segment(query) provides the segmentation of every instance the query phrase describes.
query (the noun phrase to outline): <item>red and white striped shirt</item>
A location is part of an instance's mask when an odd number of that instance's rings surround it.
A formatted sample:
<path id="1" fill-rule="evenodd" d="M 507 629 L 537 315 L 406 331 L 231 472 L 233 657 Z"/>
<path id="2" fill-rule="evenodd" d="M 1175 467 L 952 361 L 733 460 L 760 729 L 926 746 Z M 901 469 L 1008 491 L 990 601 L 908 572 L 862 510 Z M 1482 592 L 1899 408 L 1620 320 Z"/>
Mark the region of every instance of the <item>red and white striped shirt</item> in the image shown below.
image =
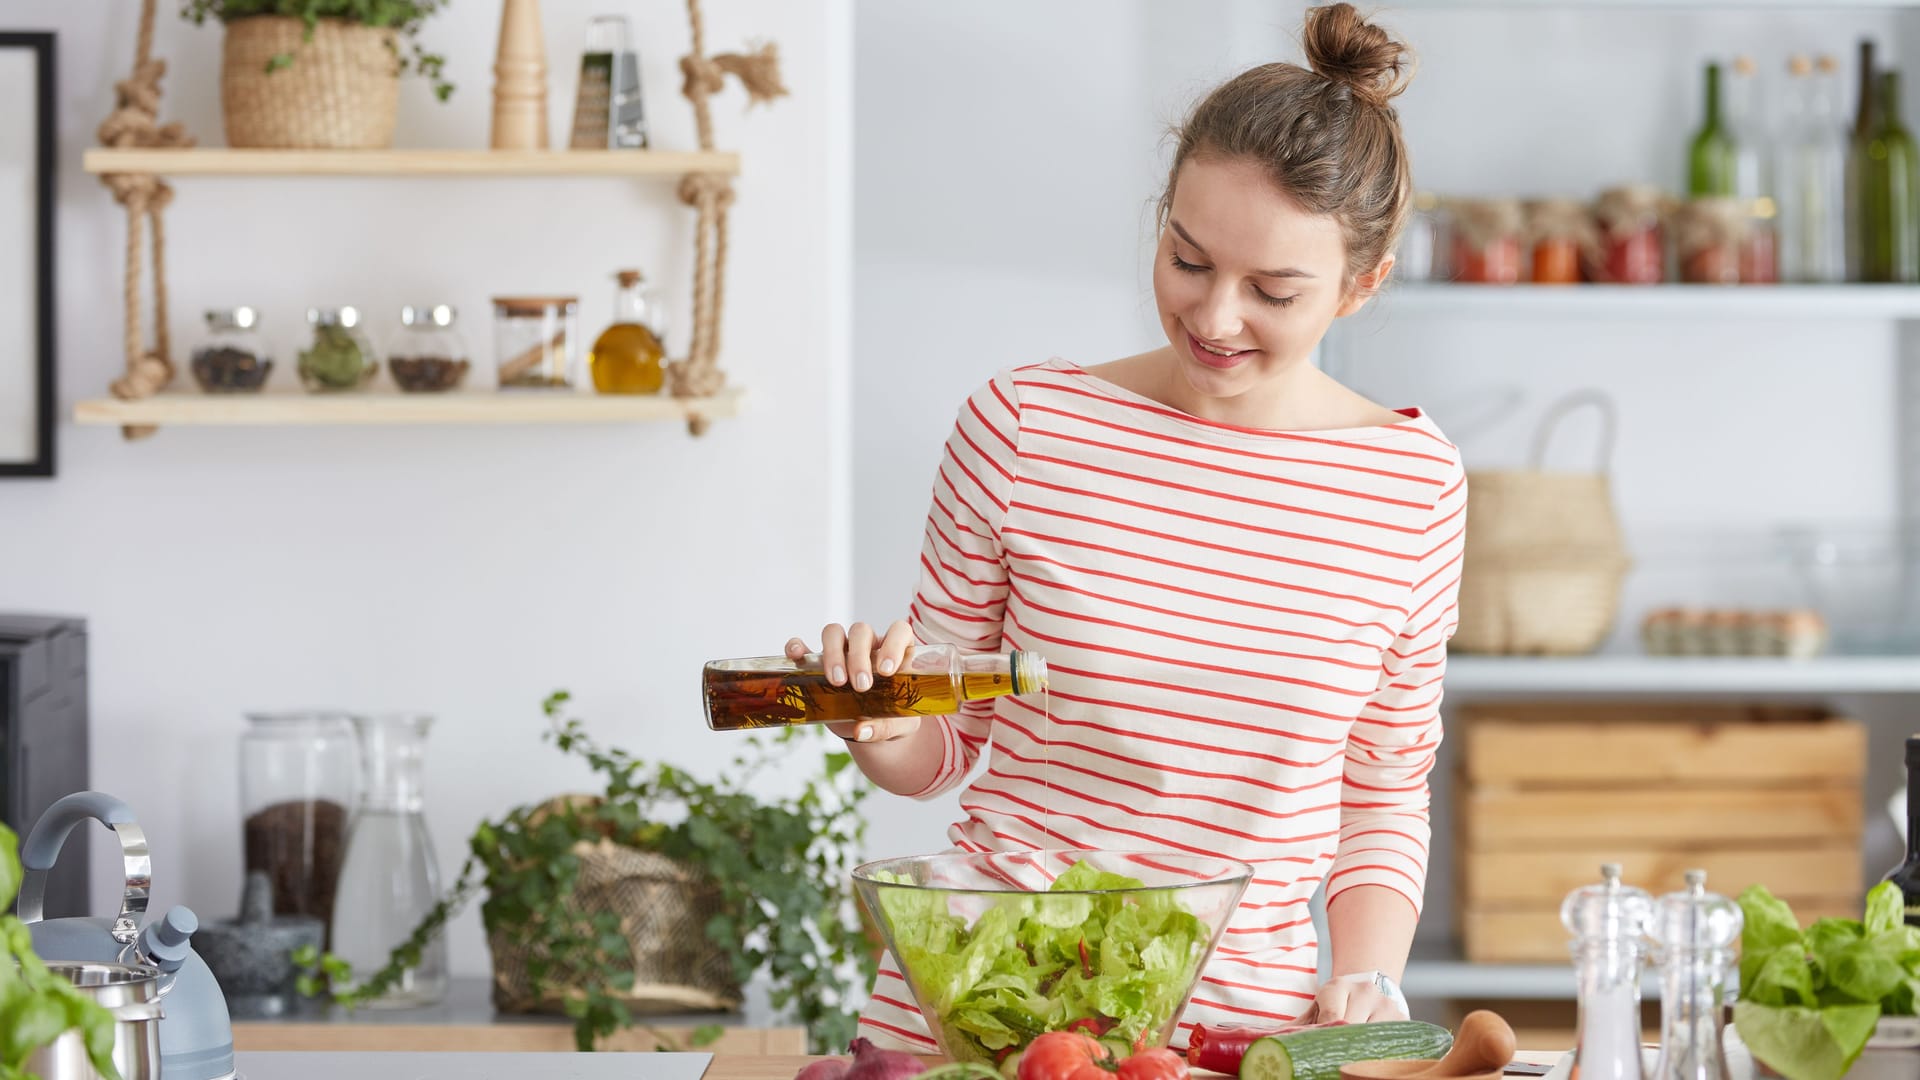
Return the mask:
<path id="1" fill-rule="evenodd" d="M 1358 884 L 1388 886 L 1420 908 L 1430 839 L 1428 778 L 1441 737 L 1440 702 L 1447 640 L 1454 629 L 1467 493 L 1459 451 L 1416 409 L 1392 425 L 1310 432 L 1254 430 L 1194 418 L 1056 360 L 998 375 L 963 405 L 936 480 L 910 622 L 919 641 L 950 641 L 970 651 L 1035 650 L 1048 660 L 1050 724 L 1040 697 L 997 697 L 936 721 L 945 737 L 943 765 L 921 798 L 961 785 L 984 753 L 988 763 L 966 788 L 949 838 L 963 850 L 1063 847 L 1172 850 L 1225 855 L 1253 864 L 1255 876 L 1196 989 L 1174 1042 L 1183 1046 L 1193 1023 L 1255 1024 L 1296 1018 L 1316 991 L 1316 943 L 1308 902 L 1324 880 L 1330 897 Z M 933 1044 L 890 955 L 861 1020 L 861 1033 L 882 1044 L 927 1051 Z"/>

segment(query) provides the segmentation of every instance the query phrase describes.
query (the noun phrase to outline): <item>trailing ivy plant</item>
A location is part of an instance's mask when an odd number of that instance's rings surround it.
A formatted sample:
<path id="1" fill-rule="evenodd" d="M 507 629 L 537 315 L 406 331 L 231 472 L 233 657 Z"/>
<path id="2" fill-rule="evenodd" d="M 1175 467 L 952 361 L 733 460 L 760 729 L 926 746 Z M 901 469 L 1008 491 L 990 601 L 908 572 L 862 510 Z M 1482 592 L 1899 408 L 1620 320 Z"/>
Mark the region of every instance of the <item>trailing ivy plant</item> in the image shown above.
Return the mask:
<path id="1" fill-rule="evenodd" d="M 331 18 L 378 28 L 392 28 L 411 42 L 410 56 L 393 46 L 399 72 L 413 71 L 430 80 L 436 98 L 445 102 L 455 88 L 444 76 L 445 57 L 426 51 L 417 38 L 425 20 L 445 6 L 450 0 L 181 0 L 181 15 L 199 26 L 211 17 L 224 24 L 253 16 L 274 15 L 301 18 L 306 28 L 304 40 L 310 42 L 320 19 Z M 291 65 L 295 61 L 292 53 L 277 53 L 268 60 L 265 70 L 270 73 Z"/>
<path id="2" fill-rule="evenodd" d="M 586 761 L 606 785 L 599 800 L 517 807 L 497 821 L 481 821 L 469 841 L 469 856 L 448 893 L 390 956 L 387 965 L 356 986 L 344 961 L 307 950 L 295 960 L 308 970 L 301 989 L 310 994 L 344 986 L 330 995 L 350 1007 L 380 996 L 421 960 L 422 950 L 478 891 L 486 892 L 481 915 L 488 931 L 505 930 L 530 946 L 529 972 L 534 995 L 564 1000 L 581 1050 L 636 1020 L 618 995 L 632 987 L 632 952 L 614 914 L 582 912 L 568 902 L 580 869 L 575 846 L 608 840 L 673 859 L 705 872 L 719 889 L 722 904 L 704 928 L 707 936 L 729 959 L 741 984 L 762 973 L 769 980 L 771 1004 L 805 1026 L 815 1052 L 841 1050 L 853 1036 L 852 1003 L 873 978 L 876 965 L 851 892 L 850 872 L 866 830 L 859 810 L 868 790 L 844 749 L 826 754 L 822 771 L 808 779 L 796 797 L 769 796 L 762 781 L 819 729 L 785 728 L 767 740 L 752 735 L 721 779 L 708 783 L 666 763 L 651 763 L 592 741 L 580 719 L 564 716 L 568 693 L 552 694 L 543 705 L 549 727 L 543 739 Z M 712 1041 L 718 1027 L 696 1032 L 695 1045 Z M 655 1030 L 662 1048 L 678 1048 Z"/>

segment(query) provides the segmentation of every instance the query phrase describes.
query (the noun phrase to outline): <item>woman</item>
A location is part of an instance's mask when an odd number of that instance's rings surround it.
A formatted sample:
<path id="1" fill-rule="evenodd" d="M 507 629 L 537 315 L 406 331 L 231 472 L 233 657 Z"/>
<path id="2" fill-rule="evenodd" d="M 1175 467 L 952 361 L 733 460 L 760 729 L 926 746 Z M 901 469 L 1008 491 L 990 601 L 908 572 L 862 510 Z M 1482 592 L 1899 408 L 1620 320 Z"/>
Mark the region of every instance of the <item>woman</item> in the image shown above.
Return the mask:
<path id="1" fill-rule="evenodd" d="M 1304 1017 L 1361 1021 L 1405 1016 L 1398 985 L 1421 904 L 1429 837 L 1427 779 L 1440 738 L 1441 677 L 1455 610 L 1467 491 L 1457 450 L 1419 410 L 1388 410 L 1339 385 L 1309 361 L 1333 320 L 1357 312 L 1386 282 L 1411 195 L 1407 153 L 1390 100 L 1405 87 L 1406 49 L 1343 3 L 1310 10 L 1303 35 L 1309 67 L 1264 64 L 1218 86 L 1184 123 L 1160 208 L 1154 291 L 1167 344 L 1142 354 L 1086 367 L 1059 359 L 999 374 L 963 405 L 937 478 L 912 612 L 880 635 L 865 623 L 826 626 L 819 647 L 832 678 L 864 689 L 917 642 L 951 641 L 968 650 L 1036 649 L 1050 664 L 1049 706 L 1003 697 L 939 719 L 868 719 L 834 726 L 869 779 L 895 794 L 927 798 L 960 785 L 984 751 L 989 765 L 965 790 L 950 840 L 964 850 L 1052 847 L 1155 848 L 1225 854 L 1252 863 L 1256 873 L 1181 1021 L 1176 1046 L 1196 1023 L 1263 1024 Z M 874 1042 L 922 1051 L 934 1046 L 890 957 L 860 1028 Z M 1309 900 L 1325 882 L 1333 979 L 1321 984 Z"/>

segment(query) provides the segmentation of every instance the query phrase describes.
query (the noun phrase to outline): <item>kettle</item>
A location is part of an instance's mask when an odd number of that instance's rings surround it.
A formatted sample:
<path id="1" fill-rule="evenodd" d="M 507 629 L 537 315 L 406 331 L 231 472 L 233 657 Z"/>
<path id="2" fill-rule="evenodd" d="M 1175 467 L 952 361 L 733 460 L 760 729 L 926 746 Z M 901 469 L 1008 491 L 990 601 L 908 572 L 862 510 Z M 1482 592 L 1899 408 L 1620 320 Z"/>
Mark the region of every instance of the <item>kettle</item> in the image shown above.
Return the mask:
<path id="1" fill-rule="evenodd" d="M 18 918 L 27 924 L 35 953 L 49 963 L 132 964 L 158 969 L 160 1003 L 165 1014 L 159 1021 L 159 1060 L 165 1080 L 231 1080 L 235 1075 L 231 1023 L 221 989 L 205 962 L 191 949 L 190 938 L 199 923 L 192 910 L 179 905 L 141 927 L 151 889 L 151 861 L 146 839 L 131 810 L 123 801 L 99 791 L 71 793 L 52 804 L 33 826 L 20 850 L 23 876 L 16 906 Z M 92 819 L 110 828 L 119 839 L 125 867 L 123 898 L 119 912 L 112 919 L 84 917 L 43 919 L 46 877 L 72 829 Z"/>

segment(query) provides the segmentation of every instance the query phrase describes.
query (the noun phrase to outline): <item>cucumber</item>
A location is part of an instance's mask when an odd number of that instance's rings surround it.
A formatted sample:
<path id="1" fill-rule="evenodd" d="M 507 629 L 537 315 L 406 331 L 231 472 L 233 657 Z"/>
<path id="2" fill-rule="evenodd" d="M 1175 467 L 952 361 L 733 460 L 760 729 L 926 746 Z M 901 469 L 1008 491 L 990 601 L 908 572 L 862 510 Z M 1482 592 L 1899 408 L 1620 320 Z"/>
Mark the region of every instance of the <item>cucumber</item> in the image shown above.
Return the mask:
<path id="1" fill-rule="evenodd" d="M 1254 1042 L 1245 1053 L 1239 1072 L 1240 1080 L 1340 1080 L 1340 1066 L 1359 1061 L 1389 1059 L 1437 1059 L 1443 1057 L 1453 1042 L 1451 1033 L 1441 1026 L 1415 1021 L 1389 1021 L 1313 1029 L 1264 1037 Z"/>
<path id="2" fill-rule="evenodd" d="M 1122 1036 L 1115 1034 L 1099 1036 L 1098 1041 L 1106 1048 L 1115 1062 L 1125 1059 L 1133 1054 L 1132 1043 Z"/>

